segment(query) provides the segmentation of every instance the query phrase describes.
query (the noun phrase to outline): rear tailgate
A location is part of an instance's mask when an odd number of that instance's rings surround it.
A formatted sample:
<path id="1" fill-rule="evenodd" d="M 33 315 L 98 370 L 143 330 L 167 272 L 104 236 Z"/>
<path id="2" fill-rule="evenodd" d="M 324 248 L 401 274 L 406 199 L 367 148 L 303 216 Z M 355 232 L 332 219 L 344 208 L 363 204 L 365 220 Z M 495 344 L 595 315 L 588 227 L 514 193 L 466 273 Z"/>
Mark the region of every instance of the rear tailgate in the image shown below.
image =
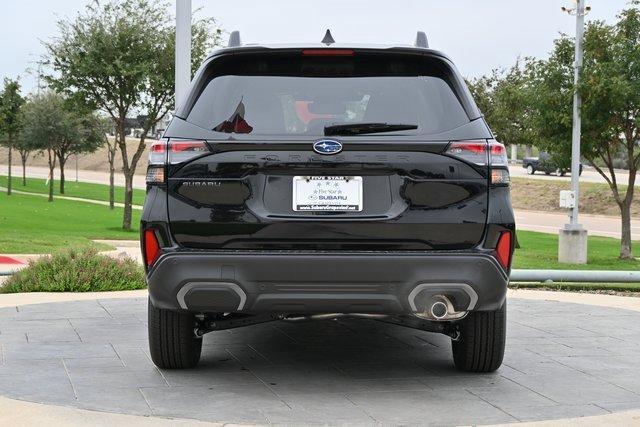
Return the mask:
<path id="1" fill-rule="evenodd" d="M 436 153 L 444 150 L 448 143 L 374 144 L 359 141 L 344 143 L 345 151 L 336 156 L 324 156 L 313 153 L 310 142 L 271 144 L 272 150 L 265 150 L 265 143 L 210 143 L 215 152 L 181 166 L 168 180 L 168 202 L 171 230 L 176 241 L 185 247 L 223 249 L 398 250 L 432 250 L 465 249 L 475 246 L 482 238 L 486 219 L 488 179 L 482 168 L 474 167 L 460 160 Z M 297 211 L 294 201 L 294 177 L 362 177 L 362 211 Z"/>

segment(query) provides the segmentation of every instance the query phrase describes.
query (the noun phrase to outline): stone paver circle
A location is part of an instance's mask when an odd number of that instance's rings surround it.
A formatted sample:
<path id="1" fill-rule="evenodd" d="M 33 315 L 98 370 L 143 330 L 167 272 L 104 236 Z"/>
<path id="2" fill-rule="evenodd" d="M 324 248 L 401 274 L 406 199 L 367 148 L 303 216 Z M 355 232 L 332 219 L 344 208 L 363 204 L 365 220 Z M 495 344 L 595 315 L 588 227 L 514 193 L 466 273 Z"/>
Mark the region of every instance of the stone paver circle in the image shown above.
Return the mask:
<path id="1" fill-rule="evenodd" d="M 293 424 L 310 423 L 345 424 L 482 424 L 565 418 L 602 414 L 640 408 L 640 366 L 637 355 L 640 350 L 640 312 L 559 302 L 509 299 L 507 352 L 503 367 L 493 375 L 469 375 L 455 371 L 451 362 L 450 345 L 447 337 L 367 320 L 357 319 L 303 323 L 276 322 L 209 334 L 205 338 L 201 367 L 190 371 L 159 371 L 148 357 L 146 330 L 146 298 L 60 302 L 0 308 L 0 395 L 8 398 L 119 413 L 187 418 L 216 422 Z"/>

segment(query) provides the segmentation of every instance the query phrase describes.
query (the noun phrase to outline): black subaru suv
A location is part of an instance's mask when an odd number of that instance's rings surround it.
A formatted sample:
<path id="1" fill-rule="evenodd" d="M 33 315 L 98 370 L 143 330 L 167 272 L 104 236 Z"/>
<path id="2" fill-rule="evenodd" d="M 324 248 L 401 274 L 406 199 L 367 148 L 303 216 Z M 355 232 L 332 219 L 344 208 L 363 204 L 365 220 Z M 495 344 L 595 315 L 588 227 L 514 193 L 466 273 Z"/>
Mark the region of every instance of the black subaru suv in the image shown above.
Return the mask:
<path id="1" fill-rule="evenodd" d="M 416 46 L 394 47 L 338 45 L 266 46 L 232 44 L 210 55 L 196 74 L 188 95 L 161 139 L 151 147 L 147 179 L 148 189 L 141 225 L 141 241 L 149 290 L 149 340 L 152 359 L 160 368 L 189 368 L 198 364 L 204 333 L 264 322 L 356 316 L 450 335 L 455 366 L 464 371 L 490 372 L 502 364 L 505 342 L 506 293 L 514 244 L 515 223 L 510 201 L 506 148 L 495 140 L 455 66 L 443 53 L 429 49 L 420 33 Z"/>

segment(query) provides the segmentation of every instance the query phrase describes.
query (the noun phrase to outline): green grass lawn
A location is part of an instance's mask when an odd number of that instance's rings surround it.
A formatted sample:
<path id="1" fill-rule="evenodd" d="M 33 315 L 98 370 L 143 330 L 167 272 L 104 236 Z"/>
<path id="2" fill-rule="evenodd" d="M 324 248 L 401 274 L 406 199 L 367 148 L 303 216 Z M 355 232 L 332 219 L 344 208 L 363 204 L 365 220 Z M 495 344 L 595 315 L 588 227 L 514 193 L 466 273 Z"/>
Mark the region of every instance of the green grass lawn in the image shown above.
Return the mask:
<path id="1" fill-rule="evenodd" d="M 65 183 L 65 196 L 77 197 L 95 200 L 105 201 L 109 201 L 109 190 L 108 185 L 80 182 L 67 179 Z M 27 178 L 27 185 L 23 186 L 21 177 L 12 177 L 13 189 L 22 191 L 26 191 L 36 193 L 48 194 L 49 188 L 45 185 L 47 180 L 38 178 Z M 138 189 L 134 189 L 133 199 L 133 203 L 137 205 L 142 205 L 145 197 L 145 190 Z M 124 187 L 115 186 L 115 201 L 123 203 L 124 198 Z M 7 176 L 0 176 L 0 187 L 7 187 Z M 55 181 L 54 192 L 54 196 L 59 194 L 59 181 Z"/>
<path id="2" fill-rule="evenodd" d="M 51 203 L 45 198 L 38 196 L 14 194 L 8 197 L 4 191 L 0 196 L 0 253 L 48 253 L 74 246 L 96 246 L 90 239 L 124 239 L 137 240 L 139 236 L 138 227 L 141 212 L 134 210 L 132 224 L 137 230 L 128 232 L 121 229 L 123 209 L 117 208 L 111 211 L 108 207 L 84 202 L 71 201 L 58 199 Z"/>
<path id="3" fill-rule="evenodd" d="M 640 270 L 640 261 L 623 261 L 618 259 L 620 248 L 619 240 L 611 238 L 591 236 L 588 239 L 588 265 L 562 264 L 557 262 L 558 240 L 558 235 L 526 231 L 518 231 L 517 235 L 520 248 L 516 250 L 514 257 L 513 268 L 518 269 L 565 269 L 569 270 L 578 269 L 603 270 Z M 640 242 L 634 242 L 635 255 L 640 255 Z"/>
<path id="4" fill-rule="evenodd" d="M 595 292 L 607 294 L 613 292 L 632 292 L 636 293 L 640 292 L 640 283 L 555 283 L 515 283 L 513 282 L 508 286 L 513 289 L 536 289 L 581 292 Z"/>

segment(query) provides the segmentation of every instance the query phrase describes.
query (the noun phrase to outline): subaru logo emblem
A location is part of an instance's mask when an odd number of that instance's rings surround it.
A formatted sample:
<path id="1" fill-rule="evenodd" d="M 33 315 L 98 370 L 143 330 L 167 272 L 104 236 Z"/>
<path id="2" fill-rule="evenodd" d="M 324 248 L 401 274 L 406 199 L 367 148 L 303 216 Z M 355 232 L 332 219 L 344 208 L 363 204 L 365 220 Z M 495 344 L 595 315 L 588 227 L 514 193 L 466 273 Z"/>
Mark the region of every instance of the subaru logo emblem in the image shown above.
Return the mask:
<path id="1" fill-rule="evenodd" d="M 314 142 L 313 147 L 314 151 L 320 154 L 329 155 L 336 154 L 342 151 L 343 146 L 340 142 L 333 140 L 325 139 Z"/>

